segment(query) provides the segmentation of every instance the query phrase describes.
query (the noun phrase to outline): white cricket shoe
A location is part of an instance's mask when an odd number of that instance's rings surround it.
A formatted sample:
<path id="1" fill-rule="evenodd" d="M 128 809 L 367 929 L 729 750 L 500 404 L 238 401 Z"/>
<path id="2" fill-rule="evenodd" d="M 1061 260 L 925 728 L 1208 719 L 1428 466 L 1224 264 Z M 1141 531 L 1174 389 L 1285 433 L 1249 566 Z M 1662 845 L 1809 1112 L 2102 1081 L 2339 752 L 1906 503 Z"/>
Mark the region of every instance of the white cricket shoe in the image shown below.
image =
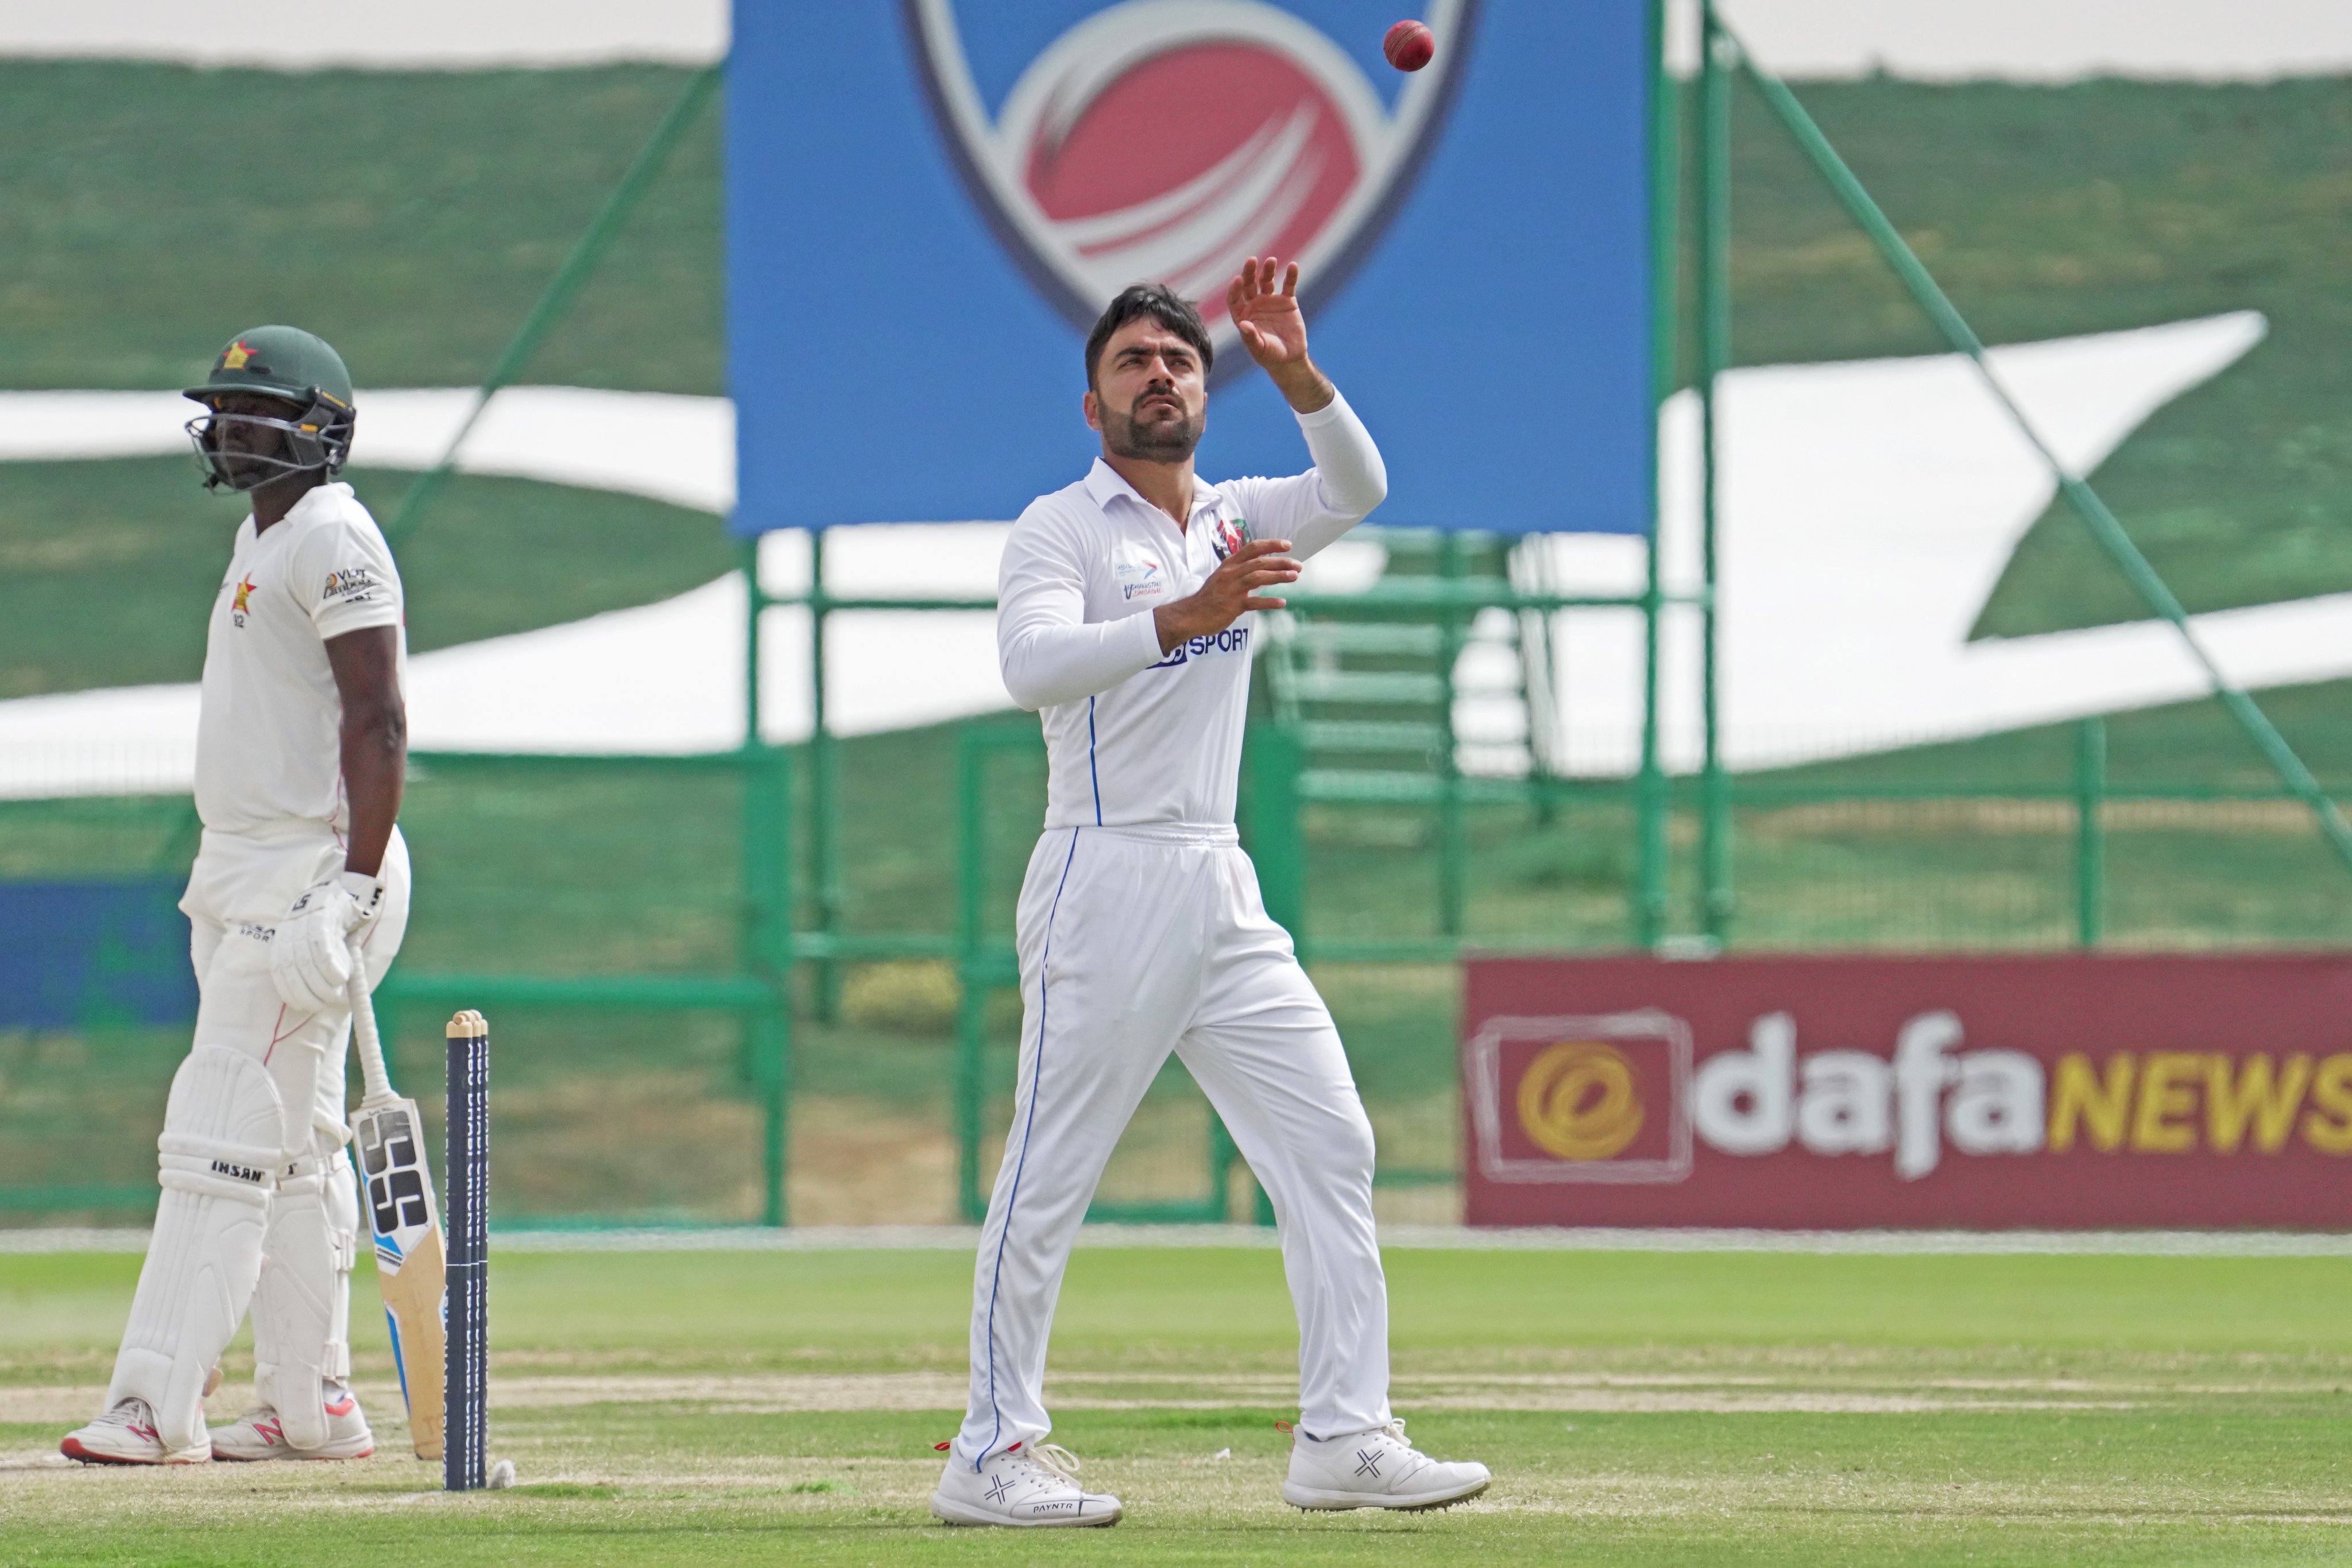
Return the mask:
<path id="1" fill-rule="evenodd" d="M 976 1470 L 969 1463 L 950 1456 L 929 1506 L 934 1516 L 951 1524 L 1028 1527 L 1097 1527 L 1116 1524 L 1122 1517 L 1122 1505 L 1116 1496 L 1087 1492 L 1077 1485 L 1078 1462 L 1065 1448 L 1050 1444 L 1022 1446 L 991 1457 Z"/>
<path id="2" fill-rule="evenodd" d="M 1483 1493 L 1492 1482 L 1487 1467 L 1474 1462 L 1438 1462 L 1417 1451 L 1405 1437 L 1403 1421 L 1395 1419 L 1383 1427 L 1318 1442 L 1302 1432 L 1295 1432 L 1293 1452 L 1282 1494 L 1286 1501 L 1303 1510 L 1345 1510 L 1365 1508 L 1413 1511 L 1447 1507 Z"/>
<path id="3" fill-rule="evenodd" d="M 210 1427 L 211 1457 L 223 1461 L 308 1460 L 336 1460 L 365 1458 L 373 1453 L 373 1437 L 355 1396 L 345 1388 L 330 1385 L 322 1389 L 322 1404 L 329 1421 L 329 1440 L 318 1448 L 294 1448 L 286 1442 L 279 1416 L 268 1406 L 253 1410 L 231 1424 Z"/>
<path id="4" fill-rule="evenodd" d="M 143 1399 L 132 1397 L 121 1400 L 91 1423 L 68 1434 L 61 1442 L 60 1451 L 68 1458 L 92 1464 L 185 1464 L 207 1462 L 211 1457 L 210 1446 L 202 1443 L 176 1450 L 166 1448 L 160 1438 L 152 1406 Z"/>

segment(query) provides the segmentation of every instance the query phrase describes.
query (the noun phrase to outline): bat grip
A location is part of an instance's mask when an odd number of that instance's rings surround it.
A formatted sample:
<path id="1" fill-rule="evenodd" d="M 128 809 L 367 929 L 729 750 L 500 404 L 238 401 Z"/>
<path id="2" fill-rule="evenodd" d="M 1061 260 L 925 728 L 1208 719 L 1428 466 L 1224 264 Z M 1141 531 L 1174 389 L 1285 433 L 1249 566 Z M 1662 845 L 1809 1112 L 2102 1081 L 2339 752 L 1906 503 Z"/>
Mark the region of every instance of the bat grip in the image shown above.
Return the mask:
<path id="1" fill-rule="evenodd" d="M 363 948 L 355 942 L 351 948 L 352 969 L 349 988 L 354 1033 L 360 1051 L 363 1088 L 362 1106 L 391 1102 L 394 1097 L 390 1082 L 369 988 L 369 978 Z"/>

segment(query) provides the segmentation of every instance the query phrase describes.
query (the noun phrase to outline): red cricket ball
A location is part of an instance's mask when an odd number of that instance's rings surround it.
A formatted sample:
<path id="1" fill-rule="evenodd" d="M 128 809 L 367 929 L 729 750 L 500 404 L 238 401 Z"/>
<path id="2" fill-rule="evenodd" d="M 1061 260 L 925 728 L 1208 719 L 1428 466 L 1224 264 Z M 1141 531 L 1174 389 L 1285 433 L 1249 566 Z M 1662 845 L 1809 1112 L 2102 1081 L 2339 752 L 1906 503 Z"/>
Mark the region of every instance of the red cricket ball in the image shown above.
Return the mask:
<path id="1" fill-rule="evenodd" d="M 1383 41 L 1383 53 L 1391 65 L 1401 71 L 1417 71 L 1430 63 L 1435 52 L 1435 41 L 1433 31 L 1423 22 L 1413 18 L 1396 22 L 1388 31 Z"/>

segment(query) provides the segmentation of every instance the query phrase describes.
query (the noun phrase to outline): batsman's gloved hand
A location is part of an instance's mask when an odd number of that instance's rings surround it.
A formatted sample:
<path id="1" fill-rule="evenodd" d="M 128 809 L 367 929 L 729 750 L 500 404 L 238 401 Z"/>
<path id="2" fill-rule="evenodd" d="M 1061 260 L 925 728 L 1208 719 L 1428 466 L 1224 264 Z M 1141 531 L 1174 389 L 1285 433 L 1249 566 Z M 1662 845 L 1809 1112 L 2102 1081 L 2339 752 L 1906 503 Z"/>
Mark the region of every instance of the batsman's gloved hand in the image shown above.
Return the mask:
<path id="1" fill-rule="evenodd" d="M 352 944 L 358 933 L 381 910 L 383 890 L 378 878 L 349 871 L 309 888 L 293 904 L 277 927 L 271 945 L 270 965 L 273 985 L 287 1006 L 302 1012 L 314 1013 L 348 1009 L 352 967 Z"/>

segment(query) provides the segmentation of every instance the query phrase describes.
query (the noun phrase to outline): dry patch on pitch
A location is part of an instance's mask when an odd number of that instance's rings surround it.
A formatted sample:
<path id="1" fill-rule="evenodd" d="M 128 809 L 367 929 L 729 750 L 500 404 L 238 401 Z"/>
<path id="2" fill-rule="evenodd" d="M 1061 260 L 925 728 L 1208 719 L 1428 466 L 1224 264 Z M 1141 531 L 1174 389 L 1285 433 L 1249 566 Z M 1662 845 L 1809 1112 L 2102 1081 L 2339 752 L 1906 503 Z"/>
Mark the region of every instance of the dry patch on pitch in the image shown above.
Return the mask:
<path id="1" fill-rule="evenodd" d="M 2131 1405 L 2094 1387 L 2063 1390 L 1958 1387 L 1927 1392 L 1790 1388 L 1758 1381 L 1732 1385 L 1694 1377 L 1509 1374 L 1432 1379 L 1400 1377 L 1392 1397 L 1400 1409 L 1538 1412 L 1919 1413 L 1953 1410 L 2115 1409 Z M 701 1406 L 717 1413 L 761 1415 L 819 1412 L 961 1410 L 967 1392 L 964 1378 L 935 1372 L 852 1375 L 761 1375 L 715 1377 L 522 1377 L 493 1381 L 493 1408 L 522 1409 L 622 1403 Z M 1050 1379 L 1046 1399 L 1062 1410 L 1286 1408 L 1297 1403 L 1295 1378 L 1265 1375 L 1075 1375 Z"/>
<path id="2" fill-rule="evenodd" d="M 2020 1351 L 1942 1352 L 1810 1346 L 1421 1353 L 1399 1356 L 1392 1399 L 1401 1411 L 1900 1414 L 2006 1410 L 2105 1410 L 2176 1406 L 2183 1401 L 2341 1397 L 2352 1387 L 2352 1364 L 2336 1356 L 2114 1354 L 2062 1359 Z M 713 1414 L 957 1411 L 965 1404 L 966 1380 L 960 1358 L 942 1354 L 927 1364 L 869 1371 L 816 1364 L 802 1370 L 660 1372 L 641 1358 L 530 1352 L 499 1356 L 490 1385 L 493 1408 L 508 1411 L 629 1405 L 698 1409 Z M 1185 1355 L 1129 1355 L 1117 1370 L 1066 1356 L 1048 1382 L 1051 1405 L 1065 1410 L 1291 1408 L 1297 1382 L 1285 1356 L 1202 1371 Z M 90 1418 L 102 1400 L 104 1367 L 76 1364 L 64 1380 L 0 1387 L 0 1424 L 73 1427 Z M 389 1365 L 362 1361 L 355 1385 L 382 1441 L 403 1406 Z M 231 1420 L 248 1402 L 250 1366 L 239 1363 L 206 1407 L 213 1421 Z"/>
<path id="3" fill-rule="evenodd" d="M 1392 1399 L 1398 1409 L 1584 1413 L 1925 1413 L 1960 1410 L 2124 1409 L 2135 1404 L 2096 1385 L 2052 1389 L 1996 1386 L 1940 1387 L 1929 1392 L 1881 1392 L 1721 1385 L 1691 1378 L 1503 1375 L 1465 1378 L 1397 1380 Z M 506 1376 L 492 1379 L 492 1410 L 509 1411 L 619 1405 L 691 1406 L 714 1414 L 770 1415 L 817 1412 L 959 1411 L 968 1386 L 963 1377 L 929 1372 L 839 1375 L 761 1374 L 728 1376 Z M 1296 1380 L 1255 1375 L 1166 1377 L 1060 1377 L 1049 1383 L 1048 1404 L 1059 1410 L 1288 1408 L 1296 1405 Z M 102 1397 L 103 1388 L 0 1389 L 0 1424 L 56 1424 L 62 1430 L 89 1418 Z M 358 1392 L 370 1412 L 399 1411 L 397 1388 L 361 1384 Z M 226 1422 L 237 1411 L 216 1396 L 211 1419 Z"/>
<path id="4" fill-rule="evenodd" d="M 2151 1523 L 2352 1525 L 2352 1511 L 2334 1493 L 2288 1485 L 2206 1486 L 2069 1479 L 2021 1483 L 1934 1480 L 1872 1474 L 1814 1456 L 1757 1454 L 1740 1469 L 1696 1476 L 1580 1469 L 1570 1461 L 1507 1469 L 1486 1495 L 1444 1514 L 1304 1516 L 1279 1501 L 1282 1460 L 1268 1456 L 1099 1458 L 1086 1465 L 1087 1483 L 1118 1494 L 1128 1508 L 1127 1531 L 1162 1528 L 1383 1531 L 1475 1531 L 1480 1519 L 1530 1515 L 1562 1520 L 1700 1523 L 1711 1530 L 1793 1525 L 1869 1531 L 1948 1522 L 2147 1527 Z M 506 1444 L 522 1470 L 516 1490 L 453 1496 L 436 1491 L 434 1467 L 387 1457 L 348 1465 L 195 1466 L 150 1471 L 47 1467 L 0 1473 L 0 1519 L 93 1528 L 216 1523 L 225 1506 L 257 1521 L 425 1510 L 499 1518 L 510 1525 L 621 1518 L 640 1528 L 687 1528 L 749 1519 L 888 1529 L 931 1526 L 926 1504 L 939 1472 L 936 1458 L 693 1458 L 675 1453 L 592 1457 L 561 1437 Z"/>
<path id="5" fill-rule="evenodd" d="M 1496 1376 L 1538 1383 L 1588 1381 L 1620 1386 L 1659 1385 L 1734 1388 L 1782 1387 L 1824 1392 L 2142 1396 L 2341 1395 L 2352 1388 L 2352 1358 L 2318 1354 L 2093 1352 L 2059 1354 L 2000 1345 L 1968 1350 L 1805 1345 L 1782 1347 L 1713 1346 L 1580 1349 L 1546 1348 L 1416 1352 L 1399 1356 L 1398 1380 L 1444 1385 Z"/>

